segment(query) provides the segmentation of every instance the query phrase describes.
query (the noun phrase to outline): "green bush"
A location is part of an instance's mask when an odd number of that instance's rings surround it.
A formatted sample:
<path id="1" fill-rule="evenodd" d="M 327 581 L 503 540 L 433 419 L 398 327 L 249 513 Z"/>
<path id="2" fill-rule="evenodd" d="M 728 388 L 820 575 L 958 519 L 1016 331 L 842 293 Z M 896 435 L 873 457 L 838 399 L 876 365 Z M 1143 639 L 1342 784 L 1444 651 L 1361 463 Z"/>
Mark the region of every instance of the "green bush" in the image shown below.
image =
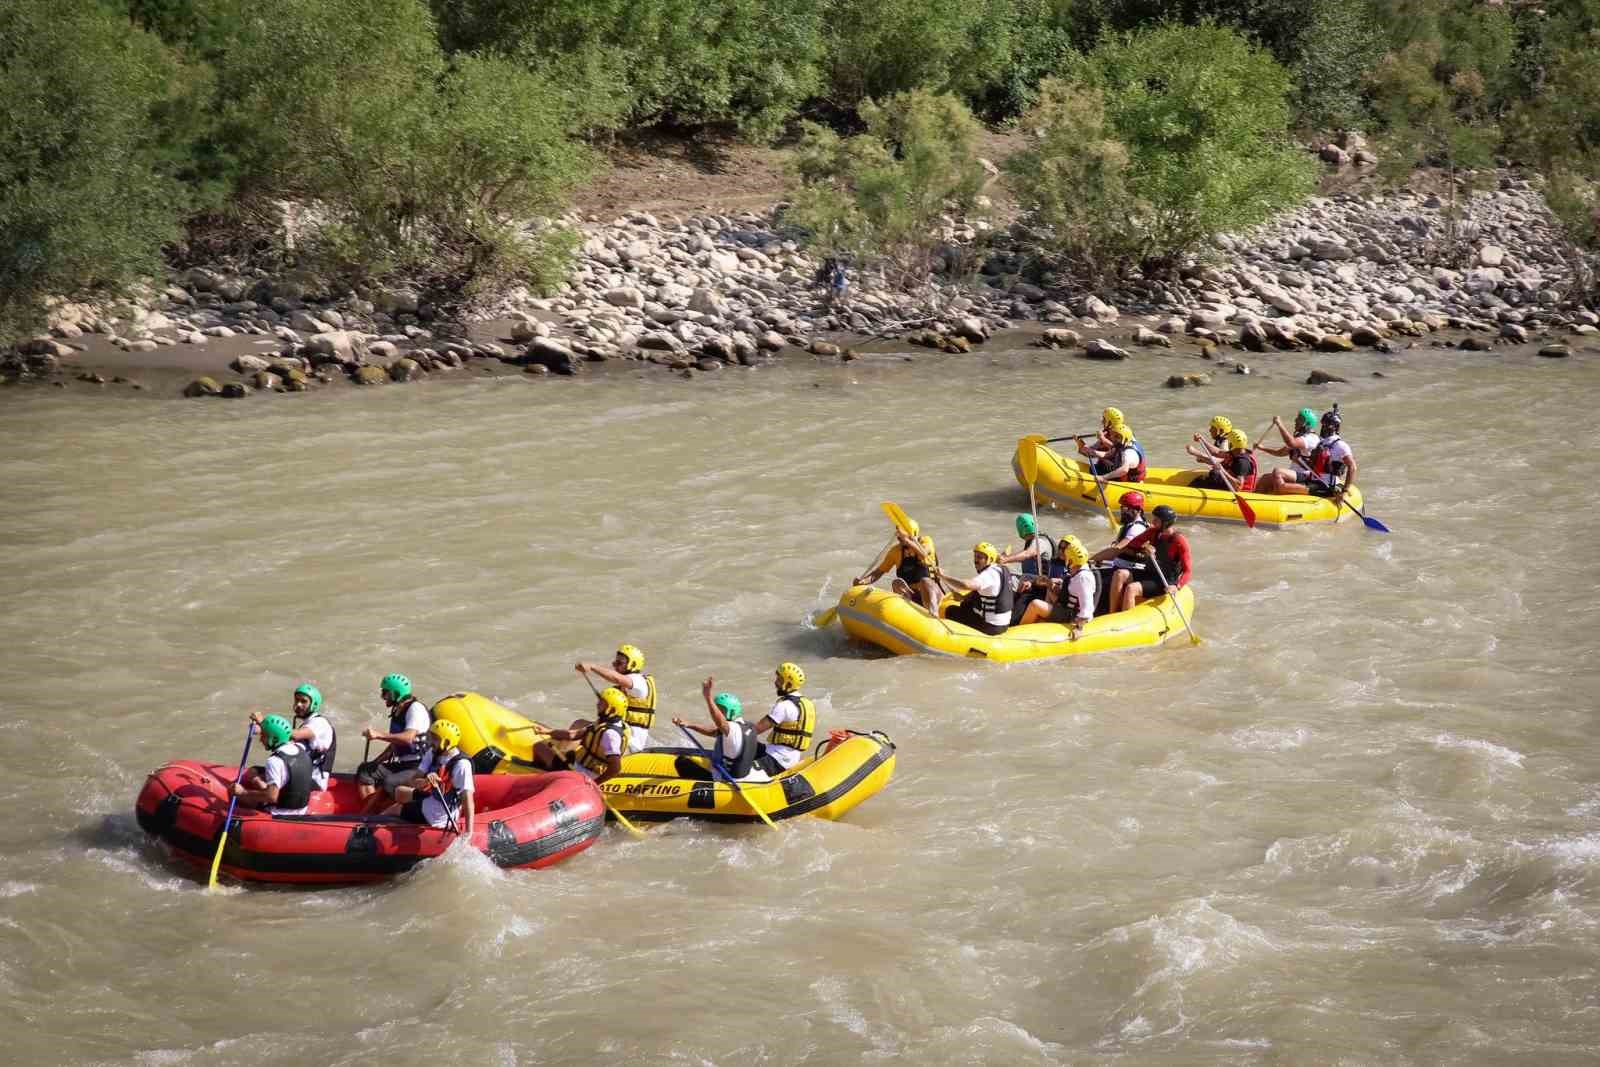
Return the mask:
<path id="1" fill-rule="evenodd" d="M 809 231 L 811 244 L 824 254 L 843 254 L 862 262 L 880 262 L 890 269 L 901 285 L 925 283 L 935 265 L 940 217 L 950 210 L 970 210 L 987 177 L 975 156 L 980 124 L 955 96 L 918 90 L 889 98 L 881 104 L 867 100 L 860 109 L 866 132 L 846 138 L 813 123 L 806 123 L 795 163 L 800 183 L 786 218 Z"/>
<path id="2" fill-rule="evenodd" d="M 176 234 L 183 203 L 182 187 L 162 172 L 151 114 L 168 98 L 170 62 L 160 41 L 92 5 L 51 3 L 46 0 L 11 0 L 0 7 L 0 95 L 5 115 L 0 130 L 0 337 L 14 336 L 38 323 L 40 296 L 122 283 L 158 265 L 161 245 Z"/>
<path id="3" fill-rule="evenodd" d="M 1022 120 L 1030 148 L 1008 161 L 1013 188 L 1044 225 L 1064 227 L 1055 237 L 1061 250 L 1093 273 L 1124 270 L 1136 259 L 1148 271 L 1162 271 L 1217 233 L 1251 227 L 1303 198 L 1314 186 L 1317 164 L 1288 142 L 1290 76 L 1266 51 L 1221 25 L 1165 25 L 1150 30 L 1104 38 L 1094 51 L 1073 61 L 1062 79 L 1044 83 L 1041 107 Z"/>

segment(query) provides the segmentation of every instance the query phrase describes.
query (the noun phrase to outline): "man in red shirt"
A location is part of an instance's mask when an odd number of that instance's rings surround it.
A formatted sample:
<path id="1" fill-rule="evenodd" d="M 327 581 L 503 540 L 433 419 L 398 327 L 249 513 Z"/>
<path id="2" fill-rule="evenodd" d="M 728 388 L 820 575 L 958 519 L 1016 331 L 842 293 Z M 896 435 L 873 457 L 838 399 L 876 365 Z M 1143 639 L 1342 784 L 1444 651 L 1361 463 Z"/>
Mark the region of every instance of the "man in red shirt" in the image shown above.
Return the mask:
<path id="1" fill-rule="evenodd" d="M 1174 590 L 1187 584 L 1191 576 L 1191 562 L 1187 539 L 1175 529 L 1177 517 L 1171 506 L 1163 505 L 1153 509 L 1151 527 L 1133 539 L 1125 548 L 1128 553 L 1143 551 L 1160 568 L 1161 576 L 1152 571 L 1141 579 L 1130 579 L 1128 571 L 1119 570 L 1113 574 L 1112 601 L 1115 610 L 1129 611 L 1140 601 L 1162 595 L 1165 591 L 1161 575 Z"/>

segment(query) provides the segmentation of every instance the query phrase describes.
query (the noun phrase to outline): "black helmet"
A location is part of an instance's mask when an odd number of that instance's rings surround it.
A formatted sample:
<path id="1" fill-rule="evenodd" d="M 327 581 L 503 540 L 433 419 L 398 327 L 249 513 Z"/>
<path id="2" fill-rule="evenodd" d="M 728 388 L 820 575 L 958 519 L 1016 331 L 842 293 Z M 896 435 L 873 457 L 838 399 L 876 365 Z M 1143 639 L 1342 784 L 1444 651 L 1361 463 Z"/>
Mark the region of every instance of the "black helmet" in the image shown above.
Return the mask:
<path id="1" fill-rule="evenodd" d="M 1325 436 L 1339 433 L 1342 425 L 1342 419 L 1336 403 L 1333 409 L 1323 414 L 1320 421 L 1320 433 Z"/>
<path id="2" fill-rule="evenodd" d="M 1160 521 L 1163 527 L 1167 527 L 1175 525 L 1177 520 L 1177 514 L 1171 506 L 1167 505 L 1160 505 L 1152 510 L 1152 516 Z"/>

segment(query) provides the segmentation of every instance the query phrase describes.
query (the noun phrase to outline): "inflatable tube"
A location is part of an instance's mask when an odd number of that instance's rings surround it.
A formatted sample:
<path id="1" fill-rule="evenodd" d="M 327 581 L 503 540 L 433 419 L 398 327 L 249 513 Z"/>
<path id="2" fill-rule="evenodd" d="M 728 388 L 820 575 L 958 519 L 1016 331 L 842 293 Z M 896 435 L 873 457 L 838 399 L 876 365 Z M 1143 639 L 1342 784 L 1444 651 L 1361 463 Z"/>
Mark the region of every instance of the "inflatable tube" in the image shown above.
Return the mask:
<path id="1" fill-rule="evenodd" d="M 335 774 L 327 791 L 313 791 L 308 814 L 282 817 L 238 807 L 222 856 L 221 872 L 243 881 L 328 885 L 372 882 L 390 878 L 444 852 L 458 835 L 391 817 L 364 815 L 352 775 Z M 503 868 L 540 868 L 550 866 L 590 846 L 603 829 L 605 812 L 596 787 L 582 774 L 563 772 L 533 777 L 487 776 L 474 778 L 477 806 L 472 844 Z M 209 868 L 228 807 L 228 793 L 237 767 L 184 760 L 167 764 L 149 775 L 136 803 L 136 820 L 176 858 L 203 873 Z"/>
<path id="2" fill-rule="evenodd" d="M 1110 482 L 1105 485 L 1106 500 L 1115 510 L 1123 493 L 1137 491 L 1145 494 L 1145 513 L 1159 505 L 1170 505 L 1179 515 L 1202 519 L 1244 523 L 1236 498 L 1230 491 L 1194 487 L 1192 483 L 1208 472 L 1199 466 L 1192 468 L 1148 468 L 1146 482 Z M 1085 460 L 1067 457 L 1042 444 L 1037 446 L 1038 468 L 1035 489 L 1038 500 L 1058 507 L 1079 505 L 1104 514 L 1099 493 Z M 1336 506 L 1330 499 L 1305 495 L 1283 495 L 1249 492 L 1239 494 L 1251 505 L 1259 525 L 1287 526 L 1338 521 L 1349 510 Z M 1345 498 L 1357 508 L 1364 502 L 1359 487 L 1352 488 Z M 1019 483 L 1026 488 L 1017 454 L 1013 454 L 1012 469 Z M 1261 461 L 1275 458 L 1262 455 Z"/>
<path id="3" fill-rule="evenodd" d="M 964 624 L 931 616 L 924 608 L 888 590 L 858 585 L 844 592 L 835 610 L 848 635 L 900 655 L 933 654 L 1008 662 L 1108 652 L 1156 646 L 1185 630 L 1169 596 L 1161 596 L 1139 603 L 1131 611 L 1095 616 L 1076 641 L 1070 639 L 1068 626 L 1054 622 L 1011 627 L 998 636 L 988 636 Z M 1195 602 L 1192 588 L 1185 586 L 1174 594 L 1192 623 Z M 940 608 L 958 602 L 957 596 L 945 596 Z"/>
<path id="4" fill-rule="evenodd" d="M 622 758 L 622 773 L 600 785 L 607 801 L 632 820 L 661 821 L 684 817 L 724 822 L 756 822 L 759 818 L 750 805 L 755 804 L 773 821 L 808 815 L 828 820 L 836 820 L 885 787 L 895 770 L 895 745 L 882 733 L 865 734 L 848 731 L 839 743 L 820 742 L 817 755 L 766 781 L 740 781 L 738 794 L 721 778 L 713 779 L 707 756 L 695 748 L 651 749 Z"/>
<path id="5" fill-rule="evenodd" d="M 838 818 L 887 785 L 895 766 L 895 745 L 881 733 L 842 732 L 849 735 L 836 744 L 823 740 L 816 755 L 767 782 L 740 782 L 741 790 L 773 820 L 808 815 L 830 820 Z M 732 822 L 757 821 L 759 817 L 725 782 L 713 781 L 706 757 L 693 747 L 649 749 L 624 756 L 622 774 L 602 784 L 605 799 L 629 818 L 655 821 L 686 817 Z M 434 707 L 434 715 L 459 723 L 470 718 L 474 731 L 470 737 L 464 727 L 461 750 L 473 758 L 475 770 L 496 775 L 529 773 L 532 741 L 539 731 L 518 728 L 539 725 L 475 693 L 447 697 Z M 484 738 L 498 739 L 502 745 L 484 743 Z"/>

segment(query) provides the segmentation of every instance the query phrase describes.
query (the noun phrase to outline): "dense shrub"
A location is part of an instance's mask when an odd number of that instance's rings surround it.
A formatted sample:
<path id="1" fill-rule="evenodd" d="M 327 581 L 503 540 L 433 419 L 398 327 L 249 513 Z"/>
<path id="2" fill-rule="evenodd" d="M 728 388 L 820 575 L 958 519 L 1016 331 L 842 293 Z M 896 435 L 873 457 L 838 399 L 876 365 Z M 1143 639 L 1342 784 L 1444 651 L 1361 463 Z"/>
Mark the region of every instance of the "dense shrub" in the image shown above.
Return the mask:
<path id="1" fill-rule="evenodd" d="M 967 108 L 953 96 L 920 90 L 861 105 L 866 132 L 848 138 L 815 124 L 807 124 L 797 156 L 799 182 L 787 220 L 808 229 L 812 244 L 825 254 L 843 254 L 862 262 L 882 262 L 902 285 L 925 283 L 936 262 L 939 218 L 949 210 L 969 210 L 987 178 L 975 155 L 980 126 Z"/>
<path id="2" fill-rule="evenodd" d="M 1194 27 L 1169 24 L 1146 31 L 1106 37 L 1093 51 L 1072 63 L 1060 80 L 1045 83 L 1041 106 L 1023 120 L 1030 147 L 1008 162 L 1012 183 L 1024 205 L 1052 228 L 1061 251 L 1098 272 L 1124 269 L 1137 259 L 1148 270 L 1162 269 L 1218 232 L 1245 228 L 1300 200 L 1313 188 L 1316 165 L 1287 139 L 1291 82 L 1288 72 L 1265 51 L 1231 30 L 1210 23 Z"/>
<path id="3" fill-rule="evenodd" d="M 157 128 L 151 115 L 169 97 L 171 64 L 160 41 L 93 5 L 52 3 L 47 0 L 10 0 L 0 7 L 0 93 L 5 119 L 0 125 L 0 336 L 13 335 L 37 322 L 40 296 L 123 282 L 158 265 L 161 244 L 175 234 L 183 203 L 183 189 L 161 170 Z"/>

